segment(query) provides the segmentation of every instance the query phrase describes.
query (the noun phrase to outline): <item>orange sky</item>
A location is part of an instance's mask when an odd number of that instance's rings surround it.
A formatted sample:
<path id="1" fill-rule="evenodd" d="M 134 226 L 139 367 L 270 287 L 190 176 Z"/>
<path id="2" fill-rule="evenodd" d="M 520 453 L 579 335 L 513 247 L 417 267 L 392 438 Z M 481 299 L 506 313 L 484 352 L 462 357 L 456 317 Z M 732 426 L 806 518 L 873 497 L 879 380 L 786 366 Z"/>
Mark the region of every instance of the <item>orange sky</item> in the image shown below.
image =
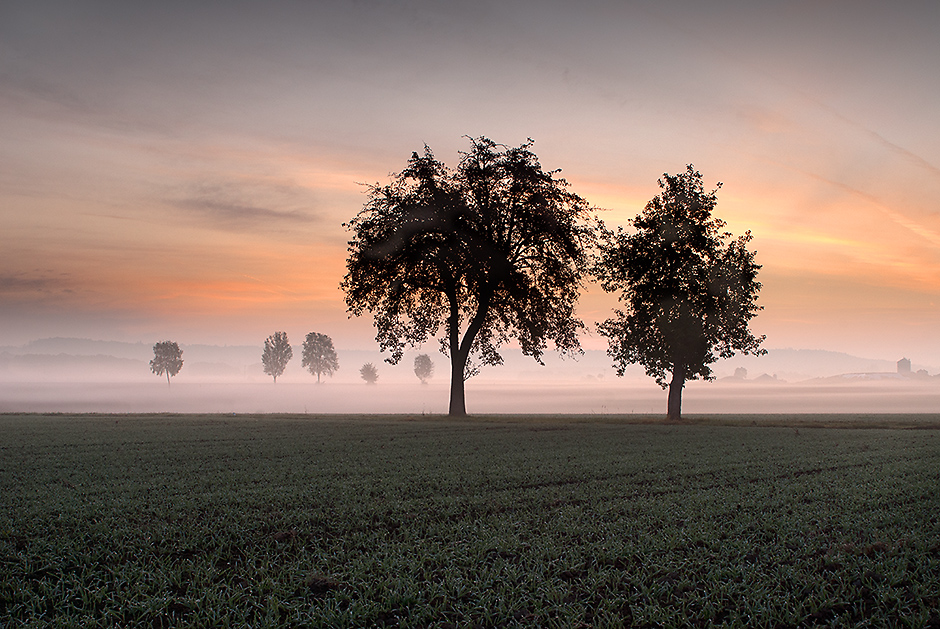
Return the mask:
<path id="1" fill-rule="evenodd" d="M 717 213 L 736 234 L 751 229 L 762 270 L 764 311 L 752 325 L 771 347 L 820 348 L 940 366 L 940 154 L 938 4 L 904 3 L 904 9 L 855 2 L 795 3 L 772 7 L 743 2 L 707 3 L 538 3 L 438 3 L 338 3 L 334 8 L 286 3 L 209 7 L 170 2 L 143 9 L 116 2 L 35 2 L 4 10 L 0 37 L 0 346 L 51 335 L 151 342 L 168 337 L 186 343 L 259 344 L 276 329 L 297 340 L 312 329 L 332 335 L 340 347 L 373 348 L 371 320 L 348 321 L 338 287 L 344 268 L 346 234 L 340 225 L 358 212 L 364 200 L 362 183 L 383 182 L 426 143 L 452 166 L 467 143 L 463 135 L 484 135 L 513 146 L 531 137 L 545 168 L 561 168 L 575 191 L 600 208 L 610 224 L 628 220 L 657 192 L 656 178 L 694 163 L 710 186 L 722 180 Z M 588 323 L 606 318 L 616 299 L 591 288 L 581 309 Z M 584 344 L 603 347 L 595 336 Z"/>

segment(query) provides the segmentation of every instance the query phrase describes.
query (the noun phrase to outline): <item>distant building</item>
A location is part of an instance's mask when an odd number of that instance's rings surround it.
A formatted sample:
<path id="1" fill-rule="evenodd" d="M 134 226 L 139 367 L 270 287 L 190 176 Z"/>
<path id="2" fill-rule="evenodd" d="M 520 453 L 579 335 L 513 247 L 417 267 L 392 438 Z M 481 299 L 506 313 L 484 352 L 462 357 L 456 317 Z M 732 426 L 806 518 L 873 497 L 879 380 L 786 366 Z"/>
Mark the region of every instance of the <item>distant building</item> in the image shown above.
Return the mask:
<path id="1" fill-rule="evenodd" d="M 900 374 L 911 374 L 911 361 L 906 358 L 901 358 L 897 363 L 897 372 Z"/>

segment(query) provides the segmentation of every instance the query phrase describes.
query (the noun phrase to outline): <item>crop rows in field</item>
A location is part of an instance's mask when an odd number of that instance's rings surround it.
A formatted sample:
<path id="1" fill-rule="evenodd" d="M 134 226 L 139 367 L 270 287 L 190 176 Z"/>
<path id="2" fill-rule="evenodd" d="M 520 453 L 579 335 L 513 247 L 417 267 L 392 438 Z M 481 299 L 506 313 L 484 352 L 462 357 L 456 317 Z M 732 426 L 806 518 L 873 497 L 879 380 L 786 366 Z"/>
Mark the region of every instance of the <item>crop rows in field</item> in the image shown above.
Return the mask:
<path id="1" fill-rule="evenodd" d="M 83 626 L 142 625 L 487 627 L 496 626 L 923 626 L 940 623 L 940 436 L 933 430 L 869 430 L 695 425 L 667 426 L 529 419 L 476 421 L 277 417 L 70 417 L 13 416 L 1 418 L 0 624 Z"/>

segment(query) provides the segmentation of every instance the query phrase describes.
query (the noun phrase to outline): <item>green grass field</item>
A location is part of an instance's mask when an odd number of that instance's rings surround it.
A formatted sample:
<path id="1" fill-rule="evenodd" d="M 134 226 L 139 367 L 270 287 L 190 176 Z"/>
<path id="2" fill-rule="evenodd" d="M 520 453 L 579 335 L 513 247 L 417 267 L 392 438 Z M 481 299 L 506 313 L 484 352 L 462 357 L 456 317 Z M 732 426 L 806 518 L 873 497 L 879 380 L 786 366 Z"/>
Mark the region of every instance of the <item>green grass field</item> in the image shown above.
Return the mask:
<path id="1" fill-rule="evenodd" d="M 940 420 L 937 416 L 691 417 L 682 425 L 667 425 L 640 418 L 485 417 L 464 420 L 412 417 L 197 416 L 0 416 L 0 626 L 171 626 L 628 627 L 633 626 L 940 627 Z"/>

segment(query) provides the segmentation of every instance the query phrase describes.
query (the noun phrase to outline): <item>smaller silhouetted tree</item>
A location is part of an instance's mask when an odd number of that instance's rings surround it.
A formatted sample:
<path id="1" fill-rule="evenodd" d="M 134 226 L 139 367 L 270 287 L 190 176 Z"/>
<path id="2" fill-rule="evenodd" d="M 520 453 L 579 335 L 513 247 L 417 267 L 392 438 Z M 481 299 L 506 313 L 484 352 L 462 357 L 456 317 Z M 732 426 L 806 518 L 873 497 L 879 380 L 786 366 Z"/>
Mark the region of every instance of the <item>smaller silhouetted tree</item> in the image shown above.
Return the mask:
<path id="1" fill-rule="evenodd" d="M 263 368 L 265 373 L 272 376 L 275 383 L 277 379 L 284 371 L 293 354 L 286 332 L 276 332 L 265 340 L 262 358 Z"/>
<path id="2" fill-rule="evenodd" d="M 309 332 L 303 344 L 302 364 L 311 374 L 316 375 L 319 384 L 321 374 L 332 376 L 339 368 L 339 362 L 331 338 L 326 335 L 313 332 Z"/>
<path id="3" fill-rule="evenodd" d="M 168 388 L 170 385 L 170 377 L 178 374 L 181 369 L 183 364 L 182 351 L 176 342 L 166 341 L 156 343 L 153 348 L 154 354 L 154 359 L 150 361 L 150 367 L 152 372 L 159 376 L 165 373 L 167 378 Z"/>
<path id="4" fill-rule="evenodd" d="M 434 370 L 434 365 L 428 354 L 422 354 L 417 356 L 416 357 L 414 363 L 414 371 L 416 375 L 421 381 L 422 384 L 426 385 L 428 380 L 432 377 Z"/>
<path id="5" fill-rule="evenodd" d="M 753 335 L 747 326 L 762 308 L 756 302 L 762 284 L 756 280 L 760 266 L 755 261 L 756 252 L 747 249 L 752 237 L 750 231 L 736 238 L 725 230 L 726 222 L 711 215 L 717 203 L 717 189 L 706 193 L 701 174 L 689 164 L 685 172 L 674 175 L 665 174 L 659 182 L 661 193 L 648 202 L 643 211 L 631 221 L 632 229 L 606 233 L 602 239 L 599 262 L 595 271 L 605 291 L 620 292 L 620 299 L 628 308 L 598 325 L 598 331 L 609 340 L 608 355 L 613 358 L 620 377 L 628 364 L 640 363 L 662 388 L 668 388 L 667 418 L 681 420 L 681 397 L 685 382 L 698 379 L 714 380 L 711 364 L 739 353 L 757 355 L 767 353 L 760 347 L 765 337 Z"/>
<path id="6" fill-rule="evenodd" d="M 369 384 L 375 384 L 378 378 L 378 373 L 376 368 L 374 364 L 370 362 L 365 364 L 361 367 L 360 372 L 362 379 Z"/>

